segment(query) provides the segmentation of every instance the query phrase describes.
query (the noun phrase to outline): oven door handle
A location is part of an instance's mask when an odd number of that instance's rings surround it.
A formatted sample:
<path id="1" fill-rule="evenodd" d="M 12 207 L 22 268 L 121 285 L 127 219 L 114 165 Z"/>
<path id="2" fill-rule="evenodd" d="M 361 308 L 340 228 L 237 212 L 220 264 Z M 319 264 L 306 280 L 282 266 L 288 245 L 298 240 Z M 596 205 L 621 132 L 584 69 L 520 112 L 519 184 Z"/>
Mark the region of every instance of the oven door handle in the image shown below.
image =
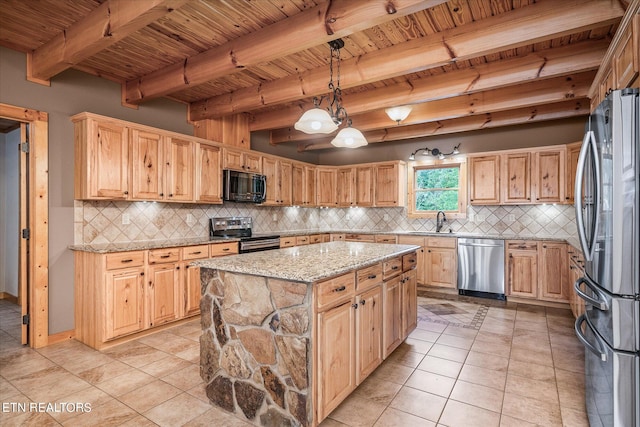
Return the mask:
<path id="1" fill-rule="evenodd" d="M 607 302 L 606 297 L 597 287 L 597 286 L 589 277 L 583 276 L 578 279 L 574 284 L 574 289 L 580 298 L 602 311 L 609 311 L 609 306 Z M 592 297 L 588 295 L 580 289 L 580 284 L 583 283 L 594 292 L 598 299 Z"/>
<path id="2" fill-rule="evenodd" d="M 586 323 L 587 327 L 591 329 L 596 340 L 601 341 L 591 326 L 586 320 L 586 314 L 583 314 L 577 318 L 574 327 L 576 335 L 578 338 L 589 351 L 600 357 L 603 362 L 607 362 L 607 353 L 600 349 L 605 346 L 600 341 L 598 347 L 597 346 L 589 342 L 585 336 L 582 331 L 582 324 Z"/>

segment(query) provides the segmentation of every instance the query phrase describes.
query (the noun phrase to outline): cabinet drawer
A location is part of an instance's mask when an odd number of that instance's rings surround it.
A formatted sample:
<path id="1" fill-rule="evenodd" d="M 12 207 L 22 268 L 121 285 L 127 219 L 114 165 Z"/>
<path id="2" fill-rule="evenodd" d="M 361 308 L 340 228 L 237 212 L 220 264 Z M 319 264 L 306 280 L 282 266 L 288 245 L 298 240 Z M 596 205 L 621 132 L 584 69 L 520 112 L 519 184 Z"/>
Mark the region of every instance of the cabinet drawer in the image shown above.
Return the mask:
<path id="1" fill-rule="evenodd" d="M 378 243 L 389 243 L 396 244 L 397 242 L 397 236 L 393 235 L 376 235 L 375 238 L 375 242 Z"/>
<path id="2" fill-rule="evenodd" d="M 383 265 L 383 277 L 385 280 L 398 274 L 402 271 L 402 258 L 398 257 L 384 262 Z"/>
<path id="3" fill-rule="evenodd" d="M 356 287 L 358 291 L 365 289 L 382 282 L 383 275 L 382 272 L 382 265 L 383 264 L 379 263 L 372 266 L 361 269 L 356 272 L 357 283 Z"/>
<path id="4" fill-rule="evenodd" d="M 309 238 L 309 243 L 311 244 L 322 243 L 323 241 L 323 236 L 319 234 L 317 235 L 310 235 Z"/>
<path id="5" fill-rule="evenodd" d="M 402 257 L 402 271 L 407 271 L 416 268 L 417 264 L 417 253 L 413 252 L 414 253 L 407 254 Z"/>
<path id="6" fill-rule="evenodd" d="M 296 238 L 294 237 L 281 237 L 280 240 L 280 248 L 283 248 L 292 247 L 296 245 Z"/>
<path id="7" fill-rule="evenodd" d="M 109 270 L 143 266 L 144 264 L 144 254 L 143 250 L 138 252 L 134 252 L 114 253 L 106 255 L 106 269 Z"/>
<path id="8" fill-rule="evenodd" d="M 191 260 L 207 258 L 209 257 L 209 246 L 205 244 L 206 245 L 201 245 L 185 247 L 183 249 L 183 260 Z"/>
<path id="9" fill-rule="evenodd" d="M 355 280 L 354 273 L 348 273 L 341 276 L 336 277 L 323 282 L 319 282 L 316 286 L 316 306 L 319 310 L 329 305 L 352 297 L 355 293 Z"/>
<path id="10" fill-rule="evenodd" d="M 172 262 L 176 262 L 180 260 L 180 248 L 171 248 L 167 249 L 158 249 L 149 251 L 149 264 L 151 265 L 155 264 Z"/>
<path id="11" fill-rule="evenodd" d="M 374 242 L 374 237 L 373 235 L 365 234 L 346 234 L 345 236 L 345 240 L 348 241 L 372 242 Z"/>
<path id="12" fill-rule="evenodd" d="M 295 239 L 296 245 L 305 245 L 309 244 L 309 236 L 297 236 Z"/>
<path id="13" fill-rule="evenodd" d="M 330 234 L 330 241 L 344 241 L 345 239 L 345 234 Z"/>
<path id="14" fill-rule="evenodd" d="M 427 237 L 427 246 L 431 247 L 442 248 L 456 248 L 456 238 L 450 237 Z"/>
<path id="15" fill-rule="evenodd" d="M 238 247 L 238 242 L 226 242 L 228 243 L 210 244 L 210 256 L 213 257 L 228 255 L 233 254 L 237 254 L 239 250 Z"/>
<path id="16" fill-rule="evenodd" d="M 507 241 L 507 249 L 510 250 L 528 250 L 537 251 L 537 242 L 535 241 L 527 241 L 521 240 L 523 241 Z"/>

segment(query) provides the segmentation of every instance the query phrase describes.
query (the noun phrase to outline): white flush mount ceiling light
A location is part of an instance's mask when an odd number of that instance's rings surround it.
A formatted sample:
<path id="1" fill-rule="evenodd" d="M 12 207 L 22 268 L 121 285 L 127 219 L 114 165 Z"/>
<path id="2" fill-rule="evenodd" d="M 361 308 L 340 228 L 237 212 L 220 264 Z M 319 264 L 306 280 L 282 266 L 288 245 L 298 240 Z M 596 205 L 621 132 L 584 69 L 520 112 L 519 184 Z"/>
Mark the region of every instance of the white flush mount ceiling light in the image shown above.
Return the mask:
<path id="1" fill-rule="evenodd" d="M 422 156 L 426 156 L 430 155 L 439 159 L 439 160 L 443 160 L 447 157 L 459 154 L 459 150 L 460 144 L 459 144 L 453 148 L 453 150 L 449 153 L 444 153 L 437 148 L 431 149 L 426 147 L 424 148 L 418 149 L 412 153 L 409 157 L 409 161 L 414 161 L 416 154 L 422 152 Z"/>
<path id="2" fill-rule="evenodd" d="M 401 106 L 386 108 L 385 111 L 389 118 L 397 122 L 399 126 L 400 122 L 406 119 L 412 110 L 412 106 L 406 105 L 405 106 Z"/>
<path id="3" fill-rule="evenodd" d="M 347 127 L 343 128 L 330 143 L 337 147 L 343 147 L 354 148 L 367 145 L 366 139 L 362 133 L 351 126 L 351 121 L 348 117 L 346 110 L 342 105 L 342 92 L 340 86 L 340 49 L 345 46 L 343 39 L 337 39 L 328 43 L 330 47 L 330 80 L 328 85 L 330 92 L 327 98 L 329 106 L 325 109 L 319 108 L 324 97 L 313 97 L 314 108 L 305 112 L 294 125 L 295 129 L 308 134 L 328 134 L 334 132 L 343 123 L 347 123 Z M 334 57 L 337 65 L 336 81 L 334 82 Z"/>

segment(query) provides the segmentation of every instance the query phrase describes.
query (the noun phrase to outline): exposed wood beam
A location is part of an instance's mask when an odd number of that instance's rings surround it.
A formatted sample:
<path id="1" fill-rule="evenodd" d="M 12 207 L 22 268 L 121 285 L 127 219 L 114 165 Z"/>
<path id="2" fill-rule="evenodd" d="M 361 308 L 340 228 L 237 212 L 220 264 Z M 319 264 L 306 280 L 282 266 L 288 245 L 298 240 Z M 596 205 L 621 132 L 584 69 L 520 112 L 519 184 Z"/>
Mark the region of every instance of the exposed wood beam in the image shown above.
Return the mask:
<path id="1" fill-rule="evenodd" d="M 594 43 L 589 42 L 545 51 L 544 55 L 533 53 L 526 56 L 478 66 L 472 69 L 466 69 L 388 86 L 363 92 L 346 95 L 347 109 L 351 115 L 381 109 L 395 105 L 421 103 L 524 83 L 563 75 L 571 70 L 576 73 L 584 71 L 597 70 L 608 45 L 608 39 Z M 271 132 L 271 144 L 277 144 L 305 137 L 302 133 L 286 128 Z M 297 105 L 290 114 L 288 107 L 277 112 L 278 118 L 284 114 L 292 117 L 300 113 Z M 312 108 L 311 103 L 299 104 L 303 111 Z"/>
<path id="2" fill-rule="evenodd" d="M 59 73 L 77 64 L 164 16 L 184 4 L 188 0 L 107 0 L 81 20 L 77 22 L 38 48 L 28 54 L 28 68 L 27 73 L 30 80 L 45 81 Z"/>
<path id="3" fill-rule="evenodd" d="M 530 82 L 518 85 L 432 101 L 414 105 L 411 114 L 403 121 L 403 125 L 408 125 L 438 120 L 442 120 L 476 114 L 542 104 L 546 102 L 556 102 L 567 99 L 586 97 L 588 88 L 592 81 L 595 71 L 588 71 L 583 73 Z M 290 124 L 295 122 L 301 113 L 281 110 L 282 118 L 274 117 L 264 129 L 277 129 L 277 140 L 296 141 L 309 138 L 305 134 L 294 129 Z M 362 131 L 384 128 L 388 127 L 390 119 L 383 110 L 375 110 L 370 112 L 351 117 L 353 121 L 353 126 Z"/>
<path id="4" fill-rule="evenodd" d="M 624 12 L 619 2 L 610 0 L 595 0 L 589 1 L 574 0 L 561 2 L 545 1 L 523 7 L 513 11 L 383 49 L 346 60 L 341 62 L 341 85 L 343 89 L 445 65 L 460 60 L 466 60 L 512 48 L 531 44 L 544 39 L 559 37 L 576 32 L 609 25 L 618 21 Z M 190 110 L 190 120 L 195 121 L 235 113 L 324 94 L 327 92 L 328 72 L 325 66 L 315 69 L 223 95 L 192 103 Z"/>
<path id="5" fill-rule="evenodd" d="M 537 106 L 465 117 L 407 126 L 402 126 L 365 132 L 363 132 L 369 143 L 377 143 L 403 140 L 470 131 L 539 122 L 588 115 L 590 111 L 588 97 L 575 100 L 565 101 Z M 298 151 L 306 151 L 336 148 L 330 144 L 332 137 L 325 137 L 318 140 L 298 142 Z"/>
<path id="6" fill-rule="evenodd" d="M 447 0 L 407 0 L 381 1 L 359 0 L 332 0 L 283 20 L 265 28 L 204 52 L 135 80 L 127 81 L 125 88 L 126 103 L 137 103 L 201 84 L 238 71 L 247 67 L 301 51 L 362 30 L 445 2 Z"/>

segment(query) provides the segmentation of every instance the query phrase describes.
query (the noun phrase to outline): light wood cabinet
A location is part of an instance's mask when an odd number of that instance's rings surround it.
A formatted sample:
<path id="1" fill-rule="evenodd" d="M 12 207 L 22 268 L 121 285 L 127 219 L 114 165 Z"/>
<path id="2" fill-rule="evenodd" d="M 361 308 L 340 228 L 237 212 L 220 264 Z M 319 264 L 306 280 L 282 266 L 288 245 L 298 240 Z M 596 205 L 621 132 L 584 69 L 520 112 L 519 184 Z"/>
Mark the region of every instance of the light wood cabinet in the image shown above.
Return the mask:
<path id="1" fill-rule="evenodd" d="M 294 162 L 292 166 L 292 204 L 296 206 L 307 207 L 311 207 L 316 206 L 316 169 L 317 168 L 300 163 Z"/>
<path id="2" fill-rule="evenodd" d="M 96 313 L 100 319 L 104 319 L 104 339 L 111 339 L 116 337 L 141 331 L 145 328 L 144 321 L 145 294 L 144 287 L 144 267 L 111 270 L 106 273 L 104 291 L 104 313 Z M 86 330 L 82 336 L 93 341 L 95 332 Z"/>
<path id="3" fill-rule="evenodd" d="M 260 155 L 255 152 L 249 151 L 231 149 L 224 147 L 223 150 L 223 169 L 229 169 L 255 173 L 261 173 L 262 159 Z"/>
<path id="4" fill-rule="evenodd" d="M 500 155 L 487 155 L 489 156 L 468 157 L 469 177 L 469 197 L 470 204 L 477 204 L 481 205 L 496 204 L 500 202 Z"/>
<path id="5" fill-rule="evenodd" d="M 117 122 L 107 121 L 102 122 L 92 118 L 74 119 L 75 125 L 74 136 L 75 164 L 74 197 L 78 199 L 88 199 L 123 200 L 129 198 L 129 157 L 128 128 L 124 125 Z"/>
<path id="6" fill-rule="evenodd" d="M 527 152 L 502 154 L 500 171 L 501 173 L 501 204 L 527 204 L 531 202 L 531 181 L 530 177 L 531 167 L 531 154 Z"/>
<path id="7" fill-rule="evenodd" d="M 362 207 L 369 207 L 374 205 L 374 168 L 370 166 L 356 167 L 356 192 L 355 190 L 356 205 Z"/>
<path id="8" fill-rule="evenodd" d="M 147 281 L 147 298 L 149 318 L 149 327 L 157 326 L 169 322 L 177 320 L 180 316 L 180 305 L 179 301 L 181 293 L 181 283 L 178 263 L 167 263 L 150 266 L 148 270 Z"/>
<path id="9" fill-rule="evenodd" d="M 241 148 L 250 149 L 249 115 L 245 113 L 240 113 L 217 118 L 212 118 L 194 122 L 194 136 L 206 139 L 213 141 L 217 141 L 224 144 Z"/>
<path id="10" fill-rule="evenodd" d="M 575 180 L 578 161 L 579 156 L 582 144 L 583 142 L 579 141 L 574 143 L 567 145 L 566 157 L 567 161 L 566 170 L 567 174 L 566 183 L 565 199 L 567 203 L 572 204 L 574 203 L 575 189 Z"/>
<path id="11" fill-rule="evenodd" d="M 273 157 L 263 156 L 262 161 L 262 172 L 266 177 L 266 197 L 263 205 L 268 206 L 290 206 L 292 203 L 292 162 L 284 161 Z"/>
<path id="12" fill-rule="evenodd" d="M 615 78 L 613 88 L 620 89 L 630 87 L 638 76 L 640 69 L 640 14 L 636 14 L 629 26 L 628 30 L 623 32 L 612 56 L 612 67 L 614 71 Z"/>
<path id="13" fill-rule="evenodd" d="M 182 257 L 183 261 L 180 265 L 182 284 L 182 293 L 183 291 L 181 315 L 185 317 L 196 315 L 200 312 L 201 286 L 200 281 L 200 267 L 188 265 L 193 261 L 200 259 L 205 259 L 209 257 L 209 245 L 205 245 L 186 247 L 182 249 Z"/>
<path id="14" fill-rule="evenodd" d="M 539 288 L 538 299 L 542 300 L 562 302 L 569 302 L 569 295 L 568 260 L 566 243 L 550 242 L 538 242 L 539 258 Z"/>
<path id="15" fill-rule="evenodd" d="M 406 189 L 407 177 L 406 164 L 403 162 L 391 162 L 387 163 L 378 163 L 374 165 L 374 205 L 378 207 L 406 206 Z"/>
<path id="16" fill-rule="evenodd" d="M 316 180 L 317 198 L 317 205 L 323 207 L 333 207 L 337 206 L 337 196 L 336 192 L 337 186 L 337 172 L 336 168 L 328 167 L 318 167 L 317 170 Z"/>
<path id="17" fill-rule="evenodd" d="M 358 296 L 356 300 L 358 307 L 356 311 L 356 337 L 357 341 L 356 364 L 356 385 L 358 385 L 382 363 L 382 341 L 383 317 L 382 288 L 380 284 Z"/>
<path id="18" fill-rule="evenodd" d="M 400 280 L 402 288 L 402 336 L 406 338 L 417 326 L 417 273 L 414 266 L 402 275 Z M 415 258 L 415 254 L 410 256 Z"/>
<path id="19" fill-rule="evenodd" d="M 136 200 L 162 200 L 164 197 L 164 145 L 162 135 L 158 133 L 132 128 L 130 132 L 131 172 L 131 197 Z"/>
<path id="20" fill-rule="evenodd" d="M 395 235 L 388 235 L 384 234 L 386 235 L 374 235 L 374 239 L 375 243 L 383 243 L 396 244 L 397 242 L 397 236 Z"/>
<path id="21" fill-rule="evenodd" d="M 450 288 L 454 289 L 457 288 L 457 239 L 450 237 L 428 237 L 426 240 L 424 268 L 425 277 L 424 281 L 425 285 Z"/>
<path id="22" fill-rule="evenodd" d="M 404 235 L 398 235 L 398 243 L 403 244 L 420 246 L 420 248 L 416 254 L 417 261 L 415 270 L 417 283 L 421 285 L 425 285 L 426 274 L 425 271 L 425 255 L 426 251 L 425 246 L 426 246 L 425 237 L 414 236 Z"/>
<path id="23" fill-rule="evenodd" d="M 174 201 L 186 202 L 194 200 L 194 186 L 195 178 L 194 159 L 195 151 L 194 142 L 190 140 L 173 137 L 166 138 L 167 151 L 166 160 L 166 184 L 165 191 L 167 200 Z"/>
<path id="24" fill-rule="evenodd" d="M 566 153 L 564 147 L 559 149 L 541 150 L 536 151 L 533 162 L 532 185 L 533 192 L 537 203 L 561 203 L 565 202 L 565 168 L 566 162 L 565 157 Z"/>
<path id="25" fill-rule="evenodd" d="M 375 242 L 375 236 L 371 234 L 366 234 L 350 233 L 344 235 L 344 241 L 355 241 L 373 243 Z"/>
<path id="26" fill-rule="evenodd" d="M 195 174 L 196 178 L 195 189 L 195 201 L 201 203 L 222 204 L 221 159 L 221 151 L 219 147 L 201 143 L 197 143 L 196 146 L 195 166 L 196 170 Z"/>
<path id="27" fill-rule="evenodd" d="M 507 250 L 506 254 L 507 258 L 507 273 L 508 277 L 507 282 L 509 296 L 515 296 L 533 298 L 537 298 L 538 292 L 538 254 L 536 242 L 520 241 L 507 241 Z"/>
<path id="28" fill-rule="evenodd" d="M 388 357 L 400 344 L 403 340 L 402 333 L 402 296 L 403 290 L 400 276 L 396 276 L 391 279 L 387 280 L 383 283 L 383 316 L 384 320 L 383 329 L 383 354 L 384 358 Z"/>
<path id="29" fill-rule="evenodd" d="M 336 179 L 337 181 L 336 190 L 337 206 L 346 207 L 355 206 L 356 182 L 356 169 L 352 167 L 342 167 L 337 169 L 337 175 Z"/>
<path id="30" fill-rule="evenodd" d="M 584 276 L 584 260 L 581 251 L 571 246 L 568 246 L 569 272 L 568 274 L 569 278 L 569 291 L 568 289 L 569 297 L 569 303 L 573 314 L 576 318 L 585 312 L 585 301 L 580 297 L 578 295 L 573 288 L 574 285 L 579 278 Z M 581 288 L 585 288 L 583 284 Z"/>

